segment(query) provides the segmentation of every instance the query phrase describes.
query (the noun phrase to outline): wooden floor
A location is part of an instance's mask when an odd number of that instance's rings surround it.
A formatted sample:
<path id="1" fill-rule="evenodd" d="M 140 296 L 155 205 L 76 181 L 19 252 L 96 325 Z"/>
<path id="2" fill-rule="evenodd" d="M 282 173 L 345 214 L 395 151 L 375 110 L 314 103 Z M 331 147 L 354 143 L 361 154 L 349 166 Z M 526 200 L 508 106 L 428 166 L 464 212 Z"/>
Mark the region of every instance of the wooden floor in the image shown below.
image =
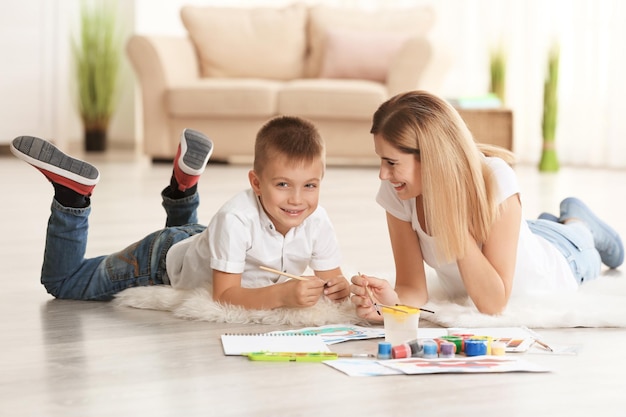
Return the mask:
<path id="1" fill-rule="evenodd" d="M 282 329 L 270 326 L 217 324 L 176 319 L 165 312 L 117 309 L 108 303 L 53 300 L 38 282 L 52 189 L 41 174 L 11 156 L 0 156 L 0 171 L 3 187 L 0 245 L 3 287 L 0 293 L 0 333 L 2 337 L 0 363 L 0 416 L 81 416 L 411 416 L 420 414 L 430 416 L 623 416 L 626 412 L 626 331 L 622 329 L 562 329 L 540 330 L 546 340 L 561 344 L 582 344 L 583 350 L 576 356 L 526 355 L 529 360 L 553 369 L 550 373 L 360 377 L 349 377 L 322 364 L 292 363 L 251 363 L 241 357 L 223 357 L 219 335 L 228 331 L 264 332 Z M 102 180 L 95 190 L 88 256 L 116 251 L 165 223 L 158 193 L 170 177 L 169 165 L 151 165 L 147 160 L 129 153 L 110 153 L 86 156 L 101 169 Z M 376 168 L 329 168 L 322 190 L 322 202 L 334 220 L 344 254 L 346 273 L 361 272 L 391 277 L 393 269 L 383 212 L 373 201 L 378 184 Z M 518 167 L 527 217 L 534 217 L 542 211 L 555 211 L 561 199 L 572 194 L 583 198 L 626 237 L 626 221 L 622 202 L 626 188 L 626 172 L 564 169 L 556 175 L 540 175 L 534 167 Z M 245 166 L 210 165 L 201 181 L 201 222 L 208 222 L 212 213 L 232 194 L 247 186 Z M 376 351 L 377 340 L 335 344 L 333 349 L 341 352 Z"/>

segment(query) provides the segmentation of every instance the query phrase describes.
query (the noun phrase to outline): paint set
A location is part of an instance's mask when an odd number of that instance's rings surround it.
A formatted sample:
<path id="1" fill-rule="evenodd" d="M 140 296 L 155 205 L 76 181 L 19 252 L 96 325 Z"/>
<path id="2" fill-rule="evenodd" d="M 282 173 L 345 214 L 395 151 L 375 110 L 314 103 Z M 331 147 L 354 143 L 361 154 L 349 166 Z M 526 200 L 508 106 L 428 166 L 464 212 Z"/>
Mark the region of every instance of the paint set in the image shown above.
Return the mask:
<path id="1" fill-rule="evenodd" d="M 463 354 L 467 356 L 496 355 L 505 355 L 507 344 L 490 336 L 483 336 L 465 333 L 453 333 L 435 338 L 419 338 L 418 333 L 420 309 L 415 307 L 400 305 L 393 306 L 383 306 L 382 313 L 384 319 L 385 341 L 379 344 L 378 359 L 396 359 L 413 357 L 430 358 L 454 358 L 456 354 Z"/>
<path id="2" fill-rule="evenodd" d="M 433 339 L 414 339 L 396 344 L 392 344 L 387 341 L 379 343 L 377 359 L 399 359 L 412 357 L 431 358 L 453 358 L 458 354 L 463 354 L 468 357 L 486 355 L 503 356 L 506 351 L 506 343 L 501 341 L 495 340 L 492 337 L 467 334 L 453 334 Z"/>

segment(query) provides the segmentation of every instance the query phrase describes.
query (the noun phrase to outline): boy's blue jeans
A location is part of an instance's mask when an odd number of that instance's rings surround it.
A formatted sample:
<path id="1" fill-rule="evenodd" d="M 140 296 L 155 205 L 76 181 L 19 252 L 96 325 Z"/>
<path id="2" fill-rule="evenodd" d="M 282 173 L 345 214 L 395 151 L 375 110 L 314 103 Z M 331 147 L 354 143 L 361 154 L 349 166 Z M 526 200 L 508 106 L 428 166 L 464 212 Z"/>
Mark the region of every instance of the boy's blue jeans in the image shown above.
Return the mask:
<path id="1" fill-rule="evenodd" d="M 166 227 L 149 235 L 119 252 L 109 255 L 85 259 L 88 231 L 88 218 L 92 208 L 66 208 L 53 199 L 48 225 L 41 280 L 47 291 L 55 297 L 65 299 L 90 300 L 109 300 L 117 293 L 129 287 L 151 285 L 168 284 L 165 261 L 167 252 L 172 245 L 204 230 L 205 226 L 197 224 L 197 208 L 199 204 L 199 193 L 180 199 L 170 199 L 162 192 L 163 206 L 167 214 Z"/>

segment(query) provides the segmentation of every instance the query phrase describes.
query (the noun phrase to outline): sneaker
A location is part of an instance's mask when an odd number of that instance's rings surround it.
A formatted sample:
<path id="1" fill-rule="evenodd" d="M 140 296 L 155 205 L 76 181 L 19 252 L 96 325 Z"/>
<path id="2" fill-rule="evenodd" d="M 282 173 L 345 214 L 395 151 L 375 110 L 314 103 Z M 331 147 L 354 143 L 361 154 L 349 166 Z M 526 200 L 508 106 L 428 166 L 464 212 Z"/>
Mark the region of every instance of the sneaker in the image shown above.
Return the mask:
<path id="1" fill-rule="evenodd" d="M 65 154 L 49 142 L 36 137 L 26 136 L 21 136 L 16 138 L 11 142 L 10 147 L 11 152 L 18 158 L 26 162 L 35 167 L 44 174 L 49 181 L 62 185 L 84 196 L 90 196 L 95 186 L 99 180 L 99 172 L 96 167 L 86 162 L 71 157 Z"/>
<path id="2" fill-rule="evenodd" d="M 600 255 L 602 262 L 610 268 L 617 268 L 623 263 L 624 257 L 624 250 L 622 241 L 618 233 L 600 219 L 580 200 L 576 198 L 571 197 L 563 200 L 560 206 L 561 213 L 560 220 L 562 222 L 568 219 L 575 218 L 581 220 L 589 227 L 594 239 L 594 244 Z"/>
<path id="3" fill-rule="evenodd" d="M 538 219 L 546 220 L 555 222 L 559 222 L 559 218 L 551 213 L 543 212 L 538 217 Z"/>
<path id="4" fill-rule="evenodd" d="M 213 144 L 210 139 L 200 132 L 190 129 L 184 129 L 181 135 L 180 142 L 174 162 L 174 176 L 177 182 L 180 191 L 184 191 L 193 186 L 198 182 L 199 176 L 203 173 L 207 163 L 213 151 Z"/>

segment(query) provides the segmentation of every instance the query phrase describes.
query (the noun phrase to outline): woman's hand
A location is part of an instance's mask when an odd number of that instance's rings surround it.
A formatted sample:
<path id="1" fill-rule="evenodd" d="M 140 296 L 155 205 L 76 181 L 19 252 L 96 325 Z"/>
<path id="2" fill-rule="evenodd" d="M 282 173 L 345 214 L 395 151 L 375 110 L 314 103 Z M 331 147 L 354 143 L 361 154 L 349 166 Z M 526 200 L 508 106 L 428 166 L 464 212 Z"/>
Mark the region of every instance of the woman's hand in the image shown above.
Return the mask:
<path id="1" fill-rule="evenodd" d="M 366 276 L 362 275 L 356 275 L 351 278 L 352 285 L 350 286 L 350 290 L 353 294 L 351 298 L 352 303 L 356 306 L 358 316 L 373 322 L 380 322 L 384 319 L 377 311 L 374 306 L 374 302 L 391 305 L 398 303 L 398 297 L 396 293 L 391 287 L 388 281 L 378 278 Z M 368 288 L 371 292 L 374 300 L 369 297 Z"/>

